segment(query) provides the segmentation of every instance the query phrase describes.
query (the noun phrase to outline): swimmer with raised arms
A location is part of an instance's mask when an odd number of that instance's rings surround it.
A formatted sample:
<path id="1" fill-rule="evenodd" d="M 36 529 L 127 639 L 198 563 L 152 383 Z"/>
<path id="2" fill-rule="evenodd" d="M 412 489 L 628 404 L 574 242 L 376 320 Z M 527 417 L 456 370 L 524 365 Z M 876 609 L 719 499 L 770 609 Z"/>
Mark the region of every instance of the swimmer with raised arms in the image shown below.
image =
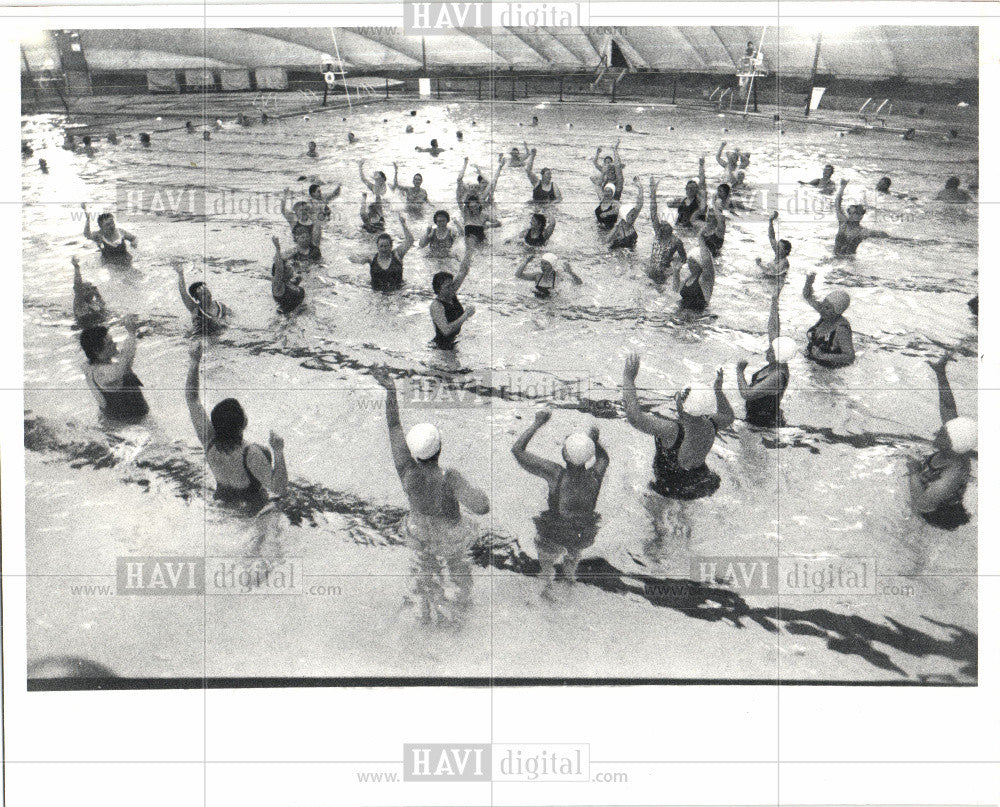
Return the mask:
<path id="1" fill-rule="evenodd" d="M 574 584 L 581 553 L 595 542 L 600 518 L 595 509 L 605 475 L 610 463 L 609 455 L 599 441 L 599 431 L 595 426 L 588 433 L 578 432 L 569 435 L 562 444 L 562 456 L 565 466 L 527 451 L 528 444 L 540 428 L 551 419 L 551 411 L 545 410 L 536 413 L 534 423 L 523 432 L 512 448 L 512 452 L 519 465 L 529 473 L 545 480 L 548 486 L 547 509 L 534 519 L 537 530 L 536 543 L 541 567 L 542 597 L 553 599 L 556 575 L 555 566 L 563 557 L 562 570 L 563 578 L 568 585 Z"/>

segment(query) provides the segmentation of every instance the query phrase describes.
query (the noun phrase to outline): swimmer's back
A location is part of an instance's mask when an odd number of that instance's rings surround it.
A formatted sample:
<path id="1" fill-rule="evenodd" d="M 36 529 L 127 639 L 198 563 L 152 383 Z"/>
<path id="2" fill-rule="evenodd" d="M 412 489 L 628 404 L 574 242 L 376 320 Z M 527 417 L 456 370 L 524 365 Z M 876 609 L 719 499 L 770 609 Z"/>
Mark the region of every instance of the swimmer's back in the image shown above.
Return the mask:
<path id="1" fill-rule="evenodd" d="M 457 522 L 460 518 L 459 499 L 450 479 L 453 472 L 449 470 L 444 471 L 438 466 L 424 466 L 414 463 L 404 473 L 401 481 L 410 503 L 411 510 L 422 515 L 441 518 L 449 522 Z"/>

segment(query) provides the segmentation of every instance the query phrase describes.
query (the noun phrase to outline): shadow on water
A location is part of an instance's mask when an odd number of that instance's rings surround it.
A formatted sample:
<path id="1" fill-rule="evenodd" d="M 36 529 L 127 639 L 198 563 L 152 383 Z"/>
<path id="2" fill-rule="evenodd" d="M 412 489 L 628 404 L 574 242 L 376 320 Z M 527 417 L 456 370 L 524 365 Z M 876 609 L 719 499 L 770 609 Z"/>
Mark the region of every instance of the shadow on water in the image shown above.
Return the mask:
<path id="1" fill-rule="evenodd" d="M 612 594 L 638 596 L 654 607 L 670 609 L 691 618 L 712 622 L 724 621 L 741 630 L 752 623 L 775 635 L 783 628 L 788 634 L 818 638 L 832 651 L 861 658 L 878 668 L 908 678 L 909 674 L 896 665 L 876 643 L 913 657 L 940 656 L 960 663 L 960 676 L 933 676 L 934 683 L 967 683 L 978 675 L 978 636 L 962 627 L 923 617 L 928 623 L 950 632 L 949 638 L 941 639 L 887 617 L 885 625 L 856 615 L 842 614 L 823 608 L 756 607 L 728 588 L 683 578 L 667 578 L 618 569 L 603 557 L 590 557 L 580 561 L 577 580 Z M 324 526 L 320 514 L 333 513 L 345 517 L 343 527 L 356 543 L 368 545 L 402 545 L 401 525 L 406 509 L 372 504 L 361 498 L 303 480 L 292 481 L 280 507 L 293 526 Z M 124 439 L 114 435 L 73 435 L 48 425 L 43 418 L 25 413 L 25 449 L 67 458 L 71 468 L 107 469 L 125 462 L 113 449 Z M 204 466 L 193 459 L 189 450 L 177 445 L 146 448 L 131 464 L 173 484 L 184 501 L 204 495 Z M 474 542 L 471 551 L 475 564 L 529 576 L 539 575 L 539 562 L 521 549 L 518 539 L 485 530 Z M 131 478 L 124 480 L 150 490 L 150 479 Z"/>

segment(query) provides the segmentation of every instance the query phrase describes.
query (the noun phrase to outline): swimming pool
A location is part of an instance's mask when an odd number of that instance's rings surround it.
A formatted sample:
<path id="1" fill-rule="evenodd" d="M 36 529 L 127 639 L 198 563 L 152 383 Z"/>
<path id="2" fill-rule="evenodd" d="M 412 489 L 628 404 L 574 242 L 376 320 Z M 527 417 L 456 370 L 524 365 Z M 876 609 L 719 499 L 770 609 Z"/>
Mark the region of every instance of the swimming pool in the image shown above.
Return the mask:
<path id="1" fill-rule="evenodd" d="M 718 117 L 712 112 L 647 107 L 409 101 L 294 118 L 248 129 L 229 124 L 208 141 L 177 131 L 156 132 L 149 151 L 130 138 L 89 158 L 60 150 L 62 119 L 27 118 L 23 132 L 51 168 L 46 177 L 27 164 L 24 173 L 24 312 L 28 570 L 29 582 L 29 660 L 65 653 L 109 663 L 119 675 L 170 677 L 217 675 L 548 677 L 976 681 L 976 478 L 964 498 L 972 521 L 950 532 L 929 526 L 908 510 L 904 458 L 926 449 L 938 423 L 936 388 L 926 362 L 948 344 L 958 351 L 949 373 L 961 414 L 976 417 L 977 334 L 965 301 L 977 293 L 978 219 L 974 205 L 960 209 L 930 201 L 949 174 L 972 180 L 979 159 L 975 142 L 845 135 L 832 128 Z M 842 371 L 825 370 L 796 357 L 783 407 L 788 426 L 775 434 L 738 422 L 718 439 L 709 460 L 723 482 L 712 498 L 669 506 L 647 490 L 654 446 L 625 422 L 620 405 L 621 366 L 628 351 L 641 353 L 640 397 L 670 412 L 673 392 L 691 381 L 709 386 L 719 366 L 739 417 L 733 365 L 746 357 L 752 370 L 764 363 L 768 291 L 753 258 L 770 258 L 765 216 L 748 211 L 729 225 L 708 316 L 691 323 L 677 317 L 677 297 L 644 276 L 652 240 L 646 198 L 635 254 L 609 254 L 594 225 L 593 153 L 620 138 L 627 179 L 623 210 L 636 198 L 631 176 L 660 178 L 659 204 L 679 194 L 706 155 L 710 185 L 721 172 L 713 157 L 721 139 L 752 152 L 749 204 L 781 209 L 781 237 L 792 240 L 791 273 L 781 299 L 782 330 L 800 343 L 817 316 L 800 295 L 805 271 L 818 271 L 817 291 L 849 290 L 858 361 Z M 251 438 L 265 443 L 269 427 L 285 436 L 292 491 L 277 555 L 300 559 L 310 583 L 340 592 L 293 598 L 134 598 L 73 594 L 80 582 L 113 582 L 116 556 L 241 556 L 245 525 L 206 502 L 202 456 L 183 404 L 190 322 L 177 295 L 173 259 L 200 261 L 213 294 L 236 311 L 237 321 L 207 347 L 208 403 L 234 393 L 249 411 Z M 347 262 L 346 255 L 375 251 L 360 225 L 356 159 L 407 182 L 419 170 L 432 201 L 423 219 L 409 224 L 418 238 L 439 206 L 457 216 L 454 187 L 463 156 L 483 167 L 525 139 L 540 152 L 535 167 L 550 166 L 564 196 L 548 249 L 570 260 L 583 281 L 541 301 L 514 275 L 530 211 L 530 186 L 522 169 L 505 167 L 495 196 L 502 227 L 475 263 L 460 296 L 479 310 L 464 328 L 454 358 L 429 348 L 432 260 L 415 247 L 406 257 L 406 287 L 389 296 L 371 292 L 366 269 Z M 491 493 L 492 512 L 478 521 L 476 606 L 457 636 L 418 628 L 400 603 L 410 565 L 397 530 L 406 502 L 390 460 L 381 392 L 369 372 L 382 363 L 424 391 L 403 400 L 403 424 L 433 419 L 444 435 L 443 458 Z M 542 606 L 537 598 L 533 517 L 545 508 L 545 486 L 516 466 L 509 447 L 545 403 L 558 409 L 531 447 L 554 460 L 567 433 L 597 424 L 612 460 L 598 506 L 603 526 L 581 570 L 592 577 L 559 606 Z M 80 370 L 82 357 L 72 324 L 70 257 L 76 253 L 115 313 L 137 312 L 144 325 L 136 366 L 154 413 L 147 424 L 106 434 Z M 815 564 L 870 558 L 880 590 L 767 595 L 713 583 L 688 586 L 680 600 L 656 594 L 657 580 L 690 580 L 692 559 L 729 556 L 756 558 L 780 556 Z M 306 278 L 307 308 L 290 320 L 276 315 L 268 287 L 273 234 L 290 246 L 287 224 L 276 210 L 281 190 L 312 174 L 344 185 L 323 243 L 324 262 Z M 865 242 L 854 260 L 831 260 L 836 221 L 822 197 L 792 192 L 829 162 L 851 180 L 848 196 L 866 189 L 872 224 L 901 240 Z M 102 266 L 82 234 L 81 202 L 116 207 L 121 224 L 141 238 L 133 269 Z M 885 173 L 907 198 L 874 202 L 873 184 Z M 434 137 L 448 150 L 436 157 L 414 151 Z M 395 237 L 403 199 L 395 195 L 387 219 Z M 156 129 L 152 121 L 131 121 L 118 131 Z M 318 141 L 319 158 L 304 157 L 307 141 Z"/>

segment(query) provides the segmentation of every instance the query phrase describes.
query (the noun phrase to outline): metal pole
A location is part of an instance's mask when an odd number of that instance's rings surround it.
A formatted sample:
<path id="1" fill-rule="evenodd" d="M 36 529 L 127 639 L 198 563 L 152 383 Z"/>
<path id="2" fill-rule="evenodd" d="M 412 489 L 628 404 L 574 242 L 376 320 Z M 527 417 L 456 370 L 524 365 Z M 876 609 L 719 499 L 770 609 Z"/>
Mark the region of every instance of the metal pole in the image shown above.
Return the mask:
<path id="1" fill-rule="evenodd" d="M 388 78 L 386 78 L 385 81 L 385 97 L 387 101 L 389 97 L 389 89 Z"/>
<path id="2" fill-rule="evenodd" d="M 481 78 L 477 78 L 477 100 L 482 100 L 482 82 Z"/>
<path id="3" fill-rule="evenodd" d="M 675 76 L 673 81 L 672 104 L 676 105 L 677 89 L 677 77 Z"/>
<path id="4" fill-rule="evenodd" d="M 563 98 L 564 75 L 560 75 L 559 80 L 559 100 L 561 103 L 564 99 Z"/>
<path id="5" fill-rule="evenodd" d="M 441 98 L 441 79 L 439 78 L 437 82 L 437 99 L 440 100 Z"/>
<path id="6" fill-rule="evenodd" d="M 758 114 L 758 103 L 757 84 L 755 81 L 752 86 L 753 96 L 754 112 Z"/>
<path id="7" fill-rule="evenodd" d="M 810 110 L 812 96 L 815 84 L 815 80 L 818 68 L 822 38 L 821 30 L 817 35 L 816 45 L 809 86 L 809 91 L 806 98 L 804 115 L 808 117 Z"/>
<path id="8" fill-rule="evenodd" d="M 512 101 L 516 100 L 516 92 L 515 94 L 516 86 L 516 78 L 513 74 L 513 69 L 512 67 L 511 82 L 511 99 Z"/>

